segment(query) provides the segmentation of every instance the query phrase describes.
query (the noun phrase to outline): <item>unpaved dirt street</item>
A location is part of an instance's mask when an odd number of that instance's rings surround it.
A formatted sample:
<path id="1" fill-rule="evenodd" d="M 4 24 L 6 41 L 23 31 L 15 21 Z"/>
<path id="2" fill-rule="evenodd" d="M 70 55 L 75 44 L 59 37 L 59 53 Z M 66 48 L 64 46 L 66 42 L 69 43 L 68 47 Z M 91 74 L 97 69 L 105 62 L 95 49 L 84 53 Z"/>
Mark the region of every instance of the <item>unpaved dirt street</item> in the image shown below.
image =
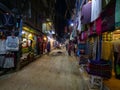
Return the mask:
<path id="1" fill-rule="evenodd" d="M 0 77 L 0 90 L 88 90 L 86 84 L 85 84 L 83 79 L 81 75 L 80 77 L 80 74 L 78 66 L 78 62 L 74 56 L 68 56 L 64 50 L 63 52 L 58 54 L 59 55 L 44 55 L 21 70 L 17 72 L 5 75 Z M 55 53 L 55 49 L 53 52 Z"/>

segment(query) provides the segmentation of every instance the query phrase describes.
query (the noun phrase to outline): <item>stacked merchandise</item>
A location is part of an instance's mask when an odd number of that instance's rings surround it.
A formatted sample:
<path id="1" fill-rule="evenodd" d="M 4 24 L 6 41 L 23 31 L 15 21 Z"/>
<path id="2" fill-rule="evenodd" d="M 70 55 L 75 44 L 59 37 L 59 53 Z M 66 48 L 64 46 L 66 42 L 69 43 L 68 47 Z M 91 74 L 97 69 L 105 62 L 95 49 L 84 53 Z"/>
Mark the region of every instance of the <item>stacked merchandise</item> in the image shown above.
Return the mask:
<path id="1" fill-rule="evenodd" d="M 88 62 L 88 57 L 86 56 L 81 56 L 79 61 L 79 65 L 83 64 L 87 64 Z"/>
<path id="2" fill-rule="evenodd" d="M 105 78 L 111 78 L 111 74 L 112 70 L 111 63 L 109 61 L 99 60 L 101 61 L 90 60 L 88 64 L 87 71 L 89 74 L 102 77 Z"/>

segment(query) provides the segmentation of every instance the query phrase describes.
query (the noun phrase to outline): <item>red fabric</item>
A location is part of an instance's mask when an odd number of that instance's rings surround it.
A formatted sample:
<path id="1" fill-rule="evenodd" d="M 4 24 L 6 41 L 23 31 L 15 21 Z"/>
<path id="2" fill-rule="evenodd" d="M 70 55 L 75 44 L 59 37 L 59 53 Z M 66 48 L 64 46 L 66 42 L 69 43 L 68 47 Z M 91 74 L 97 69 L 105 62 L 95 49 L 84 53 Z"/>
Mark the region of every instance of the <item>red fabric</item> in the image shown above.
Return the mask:
<path id="1" fill-rule="evenodd" d="M 39 36 L 38 38 L 38 42 L 42 42 L 42 40 Z"/>
<path id="2" fill-rule="evenodd" d="M 94 22 L 90 24 L 90 35 L 92 35 L 96 33 L 96 26 L 95 28 L 96 24 L 95 26 L 96 23 Z"/>
<path id="3" fill-rule="evenodd" d="M 99 36 L 100 35 L 102 31 L 102 26 L 101 28 L 102 20 L 100 16 L 96 21 L 96 32 Z"/>
<path id="4" fill-rule="evenodd" d="M 87 39 L 88 35 L 86 31 L 82 32 L 80 35 L 80 39 L 79 37 L 80 41 L 85 41 Z"/>

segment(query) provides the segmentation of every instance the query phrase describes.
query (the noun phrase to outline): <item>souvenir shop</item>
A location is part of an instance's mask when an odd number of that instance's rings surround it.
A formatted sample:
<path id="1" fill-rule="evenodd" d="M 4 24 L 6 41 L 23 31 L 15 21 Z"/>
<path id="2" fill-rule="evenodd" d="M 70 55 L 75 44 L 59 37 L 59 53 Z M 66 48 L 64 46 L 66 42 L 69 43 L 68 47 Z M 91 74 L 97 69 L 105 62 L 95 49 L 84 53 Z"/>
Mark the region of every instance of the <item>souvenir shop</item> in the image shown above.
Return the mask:
<path id="1" fill-rule="evenodd" d="M 7 13 L 2 11 L 0 11 L 0 69 L 1 71 L 5 71 L 9 69 L 13 69 L 16 68 L 18 59 L 19 47 L 19 36 L 18 38 L 19 32 L 18 30 L 15 26 L 15 22 L 14 18 L 15 19 L 12 13 L 8 13 L 7 11 Z"/>
<path id="2" fill-rule="evenodd" d="M 115 75 L 116 79 L 120 79 L 120 70 L 118 57 L 120 60 L 118 52 L 119 53 L 120 38 L 119 34 L 120 32 L 119 27 L 120 29 L 120 10 L 117 8 L 120 8 L 120 7 L 118 4 L 120 1 L 118 0 L 111 0 L 107 3 L 104 3 L 107 1 L 101 0 L 91 0 L 85 4 L 81 7 L 81 11 L 79 11 L 80 21 L 79 20 L 80 25 L 77 26 L 80 26 L 78 30 L 80 30 L 80 32 L 77 39 L 78 39 L 78 49 L 80 50 L 80 54 L 79 63 L 84 69 L 88 74 L 90 78 L 89 83 L 91 87 L 89 88 L 99 88 L 100 90 L 104 89 L 103 88 L 104 79 L 111 79 L 111 77 L 114 77 L 113 73 L 115 73 Z M 97 7 L 97 12 L 95 12 L 96 10 Z"/>
<path id="3" fill-rule="evenodd" d="M 42 34 L 36 30 L 26 25 L 24 25 L 22 31 L 22 55 L 21 59 L 24 64 L 25 62 L 28 63 L 34 60 L 34 57 L 39 55 L 42 54 L 43 50 L 42 47 L 43 49 L 43 44 L 42 46 L 43 42 Z"/>

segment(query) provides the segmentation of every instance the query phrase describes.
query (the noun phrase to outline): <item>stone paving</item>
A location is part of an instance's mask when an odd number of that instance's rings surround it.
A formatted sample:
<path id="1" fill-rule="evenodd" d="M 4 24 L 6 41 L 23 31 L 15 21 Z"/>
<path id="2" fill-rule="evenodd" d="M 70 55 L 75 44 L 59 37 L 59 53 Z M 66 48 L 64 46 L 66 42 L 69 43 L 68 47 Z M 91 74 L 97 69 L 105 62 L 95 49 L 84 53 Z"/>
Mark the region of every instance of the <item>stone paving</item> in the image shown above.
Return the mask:
<path id="1" fill-rule="evenodd" d="M 5 75 L 0 77 L 0 90 L 88 90 L 87 86 L 84 80 L 80 74 L 78 63 L 78 62 L 74 56 L 68 56 L 64 50 L 61 54 L 55 56 L 55 55 L 53 56 L 51 52 L 49 55 L 45 55 L 33 62 L 27 66 L 25 67 L 21 70 L 17 72 Z"/>

